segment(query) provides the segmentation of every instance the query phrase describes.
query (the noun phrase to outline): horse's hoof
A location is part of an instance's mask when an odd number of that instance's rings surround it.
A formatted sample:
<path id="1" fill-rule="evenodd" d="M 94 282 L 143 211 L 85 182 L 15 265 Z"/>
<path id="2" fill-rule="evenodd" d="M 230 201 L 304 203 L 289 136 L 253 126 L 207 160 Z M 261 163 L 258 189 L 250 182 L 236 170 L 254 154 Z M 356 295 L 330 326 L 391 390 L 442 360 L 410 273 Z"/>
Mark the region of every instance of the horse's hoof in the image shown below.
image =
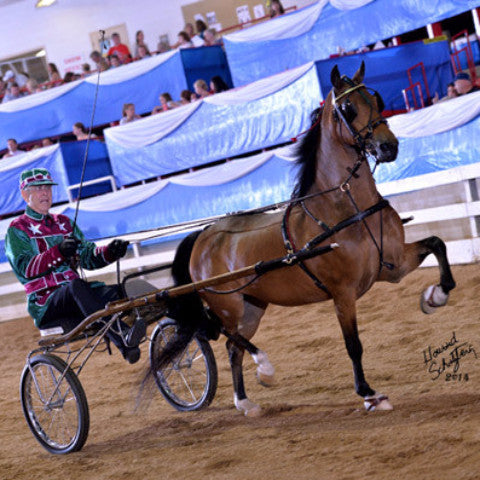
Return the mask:
<path id="1" fill-rule="evenodd" d="M 365 408 L 368 412 L 384 410 L 393 410 L 393 407 L 389 400 L 387 396 L 382 394 L 377 393 L 372 396 L 364 397 L 364 404 Z"/>
<path id="2" fill-rule="evenodd" d="M 243 412 L 245 416 L 252 417 L 258 417 L 262 415 L 262 410 L 260 406 L 254 403 L 247 399 L 239 400 L 235 397 L 234 402 L 236 407 L 239 411 Z"/>
<path id="3" fill-rule="evenodd" d="M 252 356 L 256 364 L 258 365 L 257 370 L 257 378 L 260 384 L 265 386 L 269 386 L 273 385 L 274 381 L 274 375 L 275 371 L 273 366 L 270 362 L 266 353 L 260 350 L 257 354 L 253 354 Z"/>
<path id="4" fill-rule="evenodd" d="M 423 313 L 428 314 L 434 313 L 437 309 L 439 307 L 446 305 L 449 295 L 444 293 L 440 285 L 431 285 L 422 293 L 420 301 L 420 307 Z"/>
<path id="5" fill-rule="evenodd" d="M 275 384 L 275 379 L 274 375 L 268 375 L 264 373 L 263 373 L 259 370 L 257 370 L 257 380 L 262 386 L 269 387 Z"/>

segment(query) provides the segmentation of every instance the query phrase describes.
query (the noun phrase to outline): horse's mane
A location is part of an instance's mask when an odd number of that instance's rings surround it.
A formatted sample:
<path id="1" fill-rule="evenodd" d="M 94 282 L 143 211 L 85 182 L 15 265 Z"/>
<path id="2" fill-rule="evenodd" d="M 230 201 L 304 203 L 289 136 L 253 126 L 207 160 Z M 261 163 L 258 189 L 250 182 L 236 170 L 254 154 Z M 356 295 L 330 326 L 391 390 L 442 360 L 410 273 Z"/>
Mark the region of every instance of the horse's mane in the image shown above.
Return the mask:
<path id="1" fill-rule="evenodd" d="M 295 163 L 299 168 L 296 183 L 292 194 L 292 198 L 298 198 L 304 196 L 315 180 L 316 172 L 316 158 L 318 146 L 321 136 L 321 118 L 323 111 L 323 105 L 311 112 L 311 126 L 298 146 L 296 153 L 298 158 Z"/>

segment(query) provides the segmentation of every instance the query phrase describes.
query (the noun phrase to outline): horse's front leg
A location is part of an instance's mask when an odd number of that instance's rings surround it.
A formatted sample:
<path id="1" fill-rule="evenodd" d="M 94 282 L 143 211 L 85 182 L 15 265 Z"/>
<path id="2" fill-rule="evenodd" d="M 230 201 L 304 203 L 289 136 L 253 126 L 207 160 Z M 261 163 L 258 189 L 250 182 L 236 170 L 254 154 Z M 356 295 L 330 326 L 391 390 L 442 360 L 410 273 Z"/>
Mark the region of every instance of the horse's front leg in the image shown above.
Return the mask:
<path id="1" fill-rule="evenodd" d="M 369 411 L 376 410 L 390 410 L 393 408 L 389 402 L 387 396 L 376 392 L 370 387 L 365 378 L 362 363 L 363 348 L 359 338 L 357 325 L 355 299 L 351 297 L 342 296 L 341 298 L 335 297 L 334 300 L 337 317 L 341 326 L 346 348 L 353 365 L 355 392 L 364 399 L 364 406 Z"/>

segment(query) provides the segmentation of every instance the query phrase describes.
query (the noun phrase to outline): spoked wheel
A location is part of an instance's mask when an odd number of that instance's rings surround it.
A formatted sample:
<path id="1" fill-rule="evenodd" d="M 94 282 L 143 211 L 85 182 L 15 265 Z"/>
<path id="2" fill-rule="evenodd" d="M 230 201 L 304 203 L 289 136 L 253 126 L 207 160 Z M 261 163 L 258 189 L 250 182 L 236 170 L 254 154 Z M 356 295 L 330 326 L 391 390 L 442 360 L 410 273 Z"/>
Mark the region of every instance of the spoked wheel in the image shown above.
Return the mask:
<path id="1" fill-rule="evenodd" d="M 89 427 L 89 411 L 85 393 L 79 379 L 63 360 L 56 356 L 48 354 L 43 354 L 33 357 L 23 370 L 20 385 L 20 394 L 24 415 L 34 436 L 47 451 L 54 454 L 65 454 L 80 450 L 87 439 Z"/>
<path id="2" fill-rule="evenodd" d="M 174 360 L 161 370 L 155 371 L 155 367 L 159 355 L 167 343 L 176 333 L 177 325 L 174 320 L 167 318 L 159 323 L 153 331 L 150 348 L 150 360 L 156 383 L 161 393 L 170 404 L 179 411 L 192 411 L 207 407 L 215 396 L 218 380 L 217 366 L 213 352 L 207 340 L 195 336 L 182 353 Z"/>

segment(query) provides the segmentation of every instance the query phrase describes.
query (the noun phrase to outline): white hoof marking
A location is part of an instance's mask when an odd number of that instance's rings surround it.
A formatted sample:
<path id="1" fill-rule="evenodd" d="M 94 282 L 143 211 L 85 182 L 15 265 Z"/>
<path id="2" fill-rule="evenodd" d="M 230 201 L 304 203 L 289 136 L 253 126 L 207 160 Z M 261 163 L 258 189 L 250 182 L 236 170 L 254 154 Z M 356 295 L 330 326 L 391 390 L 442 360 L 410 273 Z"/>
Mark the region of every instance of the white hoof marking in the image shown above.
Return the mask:
<path id="1" fill-rule="evenodd" d="M 383 410 L 393 410 L 393 407 L 389 400 L 387 396 L 376 392 L 373 396 L 364 397 L 364 403 L 365 409 L 369 412 Z"/>
<path id="2" fill-rule="evenodd" d="M 262 384 L 266 386 L 271 386 L 274 382 L 274 376 L 275 370 L 273 366 L 270 362 L 266 353 L 260 350 L 257 354 L 253 354 L 252 357 L 254 361 L 257 365 L 257 375 L 258 381 Z"/>
<path id="3" fill-rule="evenodd" d="M 434 313 L 437 309 L 439 307 L 446 305 L 449 295 L 444 293 L 440 285 L 431 285 L 422 293 L 420 303 L 421 309 L 423 313 L 428 314 Z"/>
<path id="4" fill-rule="evenodd" d="M 252 402 L 248 399 L 238 400 L 235 394 L 234 398 L 234 402 L 236 407 L 239 411 L 243 412 L 245 416 L 252 417 L 258 417 L 262 415 L 262 410 L 260 406 Z"/>

